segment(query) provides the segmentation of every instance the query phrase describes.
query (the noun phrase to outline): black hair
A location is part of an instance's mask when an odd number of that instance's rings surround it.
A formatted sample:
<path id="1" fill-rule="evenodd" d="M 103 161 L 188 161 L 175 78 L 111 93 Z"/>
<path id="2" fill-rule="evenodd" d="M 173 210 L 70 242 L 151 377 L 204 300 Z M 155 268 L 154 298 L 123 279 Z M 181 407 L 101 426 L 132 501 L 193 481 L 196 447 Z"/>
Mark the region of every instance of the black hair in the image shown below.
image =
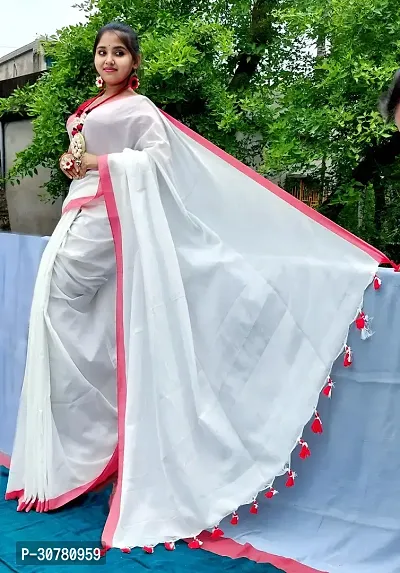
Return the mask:
<path id="1" fill-rule="evenodd" d="M 112 22 L 103 26 L 98 32 L 96 36 L 94 44 L 93 53 L 95 55 L 98 45 L 104 33 L 109 32 L 115 32 L 119 37 L 125 46 L 131 54 L 135 62 L 139 64 L 140 50 L 138 36 L 136 32 L 128 25 L 118 22 Z"/>
<path id="2" fill-rule="evenodd" d="M 398 70 L 395 75 L 389 88 L 387 92 L 382 95 L 379 101 L 379 109 L 382 115 L 386 121 L 394 120 L 394 118 L 397 108 L 400 104 L 400 70 Z"/>

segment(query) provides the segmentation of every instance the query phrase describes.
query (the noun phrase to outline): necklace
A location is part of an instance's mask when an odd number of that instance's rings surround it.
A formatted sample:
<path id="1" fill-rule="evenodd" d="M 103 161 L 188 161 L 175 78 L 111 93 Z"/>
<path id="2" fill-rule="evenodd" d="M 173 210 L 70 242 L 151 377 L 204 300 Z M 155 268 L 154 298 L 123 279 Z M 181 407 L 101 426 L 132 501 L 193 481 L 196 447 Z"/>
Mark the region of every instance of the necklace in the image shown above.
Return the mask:
<path id="1" fill-rule="evenodd" d="M 126 90 L 127 86 L 125 86 L 111 96 L 103 100 L 99 104 L 89 107 L 106 92 L 102 92 L 93 99 L 88 101 L 86 105 L 78 110 L 75 118 L 72 123 L 71 142 L 71 152 L 78 167 L 81 165 L 83 156 L 86 151 L 86 143 L 82 131 L 86 120 L 89 113 L 98 107 L 116 97 Z"/>

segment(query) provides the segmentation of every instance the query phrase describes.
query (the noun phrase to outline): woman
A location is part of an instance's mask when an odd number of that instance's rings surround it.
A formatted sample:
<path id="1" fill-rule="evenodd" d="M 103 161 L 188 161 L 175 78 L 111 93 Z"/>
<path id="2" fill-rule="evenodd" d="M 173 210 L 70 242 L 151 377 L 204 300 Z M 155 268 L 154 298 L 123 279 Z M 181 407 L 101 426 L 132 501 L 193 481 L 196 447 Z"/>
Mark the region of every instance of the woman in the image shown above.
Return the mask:
<path id="1" fill-rule="evenodd" d="M 327 220 L 159 110 L 148 98 L 133 93 L 140 59 L 136 35 L 125 25 L 111 23 L 98 32 L 94 49 L 95 66 L 106 88 L 101 96 L 82 105 L 67 124 L 71 140 L 70 152 L 60 160 L 63 171 L 73 179 L 60 221 L 43 255 L 33 298 L 25 376 L 6 498 L 19 500 L 19 509 L 51 510 L 102 484 L 117 472 L 117 483 L 102 541 L 108 547 L 147 547 L 193 537 L 191 548 L 200 546 L 196 536 L 204 529 L 215 527 L 226 517 L 248 502 L 256 512 L 258 493 L 272 486 L 276 477 L 288 473 L 288 486 L 295 481 L 290 459 L 305 426 L 315 413 L 315 432 L 323 431 L 315 408 L 336 357 L 345 352 L 346 365 L 352 362 L 345 338 L 384 255 Z"/>

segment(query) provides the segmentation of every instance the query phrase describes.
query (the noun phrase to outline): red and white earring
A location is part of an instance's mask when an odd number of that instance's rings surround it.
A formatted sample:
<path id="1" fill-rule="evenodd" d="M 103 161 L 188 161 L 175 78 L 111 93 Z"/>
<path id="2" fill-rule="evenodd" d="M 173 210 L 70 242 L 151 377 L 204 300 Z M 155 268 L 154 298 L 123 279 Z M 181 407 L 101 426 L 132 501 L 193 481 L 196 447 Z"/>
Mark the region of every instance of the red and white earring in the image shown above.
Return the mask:
<path id="1" fill-rule="evenodd" d="M 101 89 L 102 87 L 103 89 L 104 83 L 104 82 L 102 78 L 100 77 L 102 76 L 97 76 L 96 80 L 96 84 L 97 88 Z"/>
<path id="2" fill-rule="evenodd" d="M 135 91 L 136 90 L 139 88 L 140 84 L 139 80 L 136 74 L 136 69 L 135 71 L 134 69 L 133 74 L 130 78 L 129 83 L 129 87 L 133 90 Z"/>

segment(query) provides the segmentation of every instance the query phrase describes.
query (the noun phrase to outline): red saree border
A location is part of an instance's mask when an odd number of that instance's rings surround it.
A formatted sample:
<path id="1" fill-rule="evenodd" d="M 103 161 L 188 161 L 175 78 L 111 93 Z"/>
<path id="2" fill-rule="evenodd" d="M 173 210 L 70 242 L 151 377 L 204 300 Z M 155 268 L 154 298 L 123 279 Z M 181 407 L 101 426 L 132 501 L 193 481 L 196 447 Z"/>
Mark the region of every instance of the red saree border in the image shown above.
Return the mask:
<path id="1" fill-rule="evenodd" d="M 239 171 L 241 172 L 301 212 L 308 217 L 365 252 L 380 264 L 387 264 L 396 267 L 384 254 L 374 247 L 348 231 L 316 211 L 255 171 L 238 160 L 180 122 L 163 111 L 159 110 L 174 126 L 195 141 Z"/>
<path id="2" fill-rule="evenodd" d="M 229 557 L 233 559 L 244 558 L 260 563 L 268 563 L 287 573 L 327 573 L 302 564 L 292 559 L 268 553 L 257 549 L 248 543 L 242 544 L 230 538 L 222 538 L 218 540 L 212 540 L 210 532 L 203 532 L 199 538 L 203 543 L 202 549 L 221 556 Z"/>

